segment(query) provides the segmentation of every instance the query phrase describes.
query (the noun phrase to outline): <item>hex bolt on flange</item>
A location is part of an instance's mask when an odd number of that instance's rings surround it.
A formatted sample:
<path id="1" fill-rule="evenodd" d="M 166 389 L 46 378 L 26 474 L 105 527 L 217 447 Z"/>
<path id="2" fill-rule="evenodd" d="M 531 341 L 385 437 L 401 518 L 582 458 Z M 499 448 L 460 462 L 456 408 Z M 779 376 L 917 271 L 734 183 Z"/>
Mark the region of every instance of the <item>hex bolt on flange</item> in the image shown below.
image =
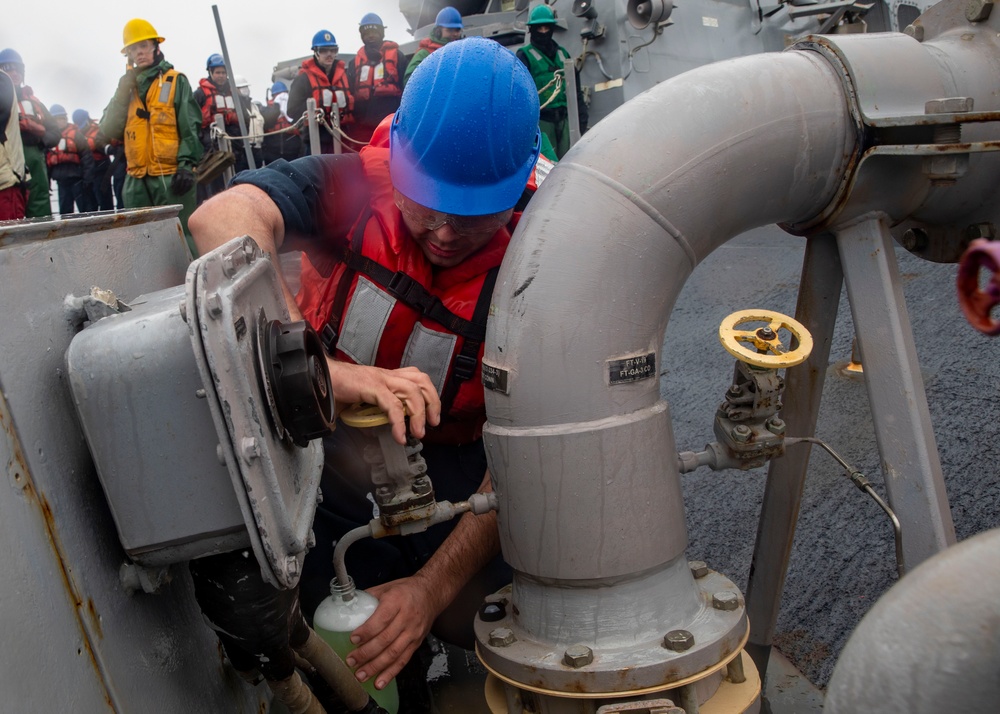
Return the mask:
<path id="1" fill-rule="evenodd" d="M 683 630 L 673 630 L 666 633 L 664 637 L 663 646 L 667 649 L 677 652 L 683 652 L 689 650 L 694 644 L 694 637 L 689 631 Z"/>
<path id="2" fill-rule="evenodd" d="M 746 443 L 750 438 L 752 432 L 748 426 L 740 424 L 734 427 L 731 432 L 731 435 L 734 440 L 739 443 Z"/>
<path id="3" fill-rule="evenodd" d="M 993 4 L 992 0 L 970 0 L 966 6 L 966 16 L 969 22 L 982 22 L 989 18 L 992 10 Z"/>
<path id="4" fill-rule="evenodd" d="M 509 646 L 515 642 L 516 638 L 511 628 L 501 627 L 492 630 L 489 635 L 489 645 L 495 647 L 505 647 Z"/>
<path id="5" fill-rule="evenodd" d="M 785 423 L 781 418 L 773 417 L 766 422 L 766 428 L 772 433 L 779 436 L 784 434 L 786 429 Z"/>
<path id="6" fill-rule="evenodd" d="M 565 650 L 563 661 L 565 664 L 574 668 L 578 668 L 583 667 L 592 663 L 594 658 L 592 649 L 587 646 L 580 644 L 572 645 Z"/>
<path id="7" fill-rule="evenodd" d="M 704 561 L 689 561 L 689 567 L 695 579 L 701 579 L 709 573 L 709 569 L 707 565 Z"/>
<path id="8" fill-rule="evenodd" d="M 712 605 L 714 609 L 725 611 L 729 611 L 736 610 L 739 605 L 739 599 L 736 593 L 729 591 L 721 591 L 713 594 Z"/>
<path id="9" fill-rule="evenodd" d="M 258 440 L 254 437 L 245 437 L 241 439 L 241 448 L 242 454 L 247 461 L 252 461 L 260 456 L 260 450 Z"/>
<path id="10" fill-rule="evenodd" d="M 903 32 L 914 39 L 919 42 L 923 42 L 924 38 L 924 26 L 916 24 L 911 24 L 906 27 Z"/>
<path id="11" fill-rule="evenodd" d="M 217 319 L 222 315 L 222 301 L 218 293 L 209 293 L 205 299 L 208 312 L 211 317 Z"/>

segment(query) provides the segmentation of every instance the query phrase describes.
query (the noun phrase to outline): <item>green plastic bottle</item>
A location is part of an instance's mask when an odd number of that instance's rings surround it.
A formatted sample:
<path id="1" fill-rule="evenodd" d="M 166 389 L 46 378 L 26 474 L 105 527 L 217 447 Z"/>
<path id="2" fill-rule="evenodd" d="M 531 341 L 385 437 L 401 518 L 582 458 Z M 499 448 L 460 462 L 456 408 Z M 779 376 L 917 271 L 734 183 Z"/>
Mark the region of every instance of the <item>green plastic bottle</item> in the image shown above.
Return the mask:
<path id="1" fill-rule="evenodd" d="M 348 578 L 348 584 L 343 587 L 336 578 L 331 583 L 331 594 L 320 603 L 313 618 L 313 627 L 317 634 L 328 643 L 339 656 L 346 661 L 348 654 L 357 648 L 350 640 L 350 633 L 366 621 L 374 613 L 379 601 L 373 596 L 362 590 L 356 590 L 352 579 Z M 395 679 L 391 680 L 383 690 L 375 689 L 375 678 L 370 678 L 361 685 L 388 714 L 397 714 L 399 706 L 397 686 Z"/>

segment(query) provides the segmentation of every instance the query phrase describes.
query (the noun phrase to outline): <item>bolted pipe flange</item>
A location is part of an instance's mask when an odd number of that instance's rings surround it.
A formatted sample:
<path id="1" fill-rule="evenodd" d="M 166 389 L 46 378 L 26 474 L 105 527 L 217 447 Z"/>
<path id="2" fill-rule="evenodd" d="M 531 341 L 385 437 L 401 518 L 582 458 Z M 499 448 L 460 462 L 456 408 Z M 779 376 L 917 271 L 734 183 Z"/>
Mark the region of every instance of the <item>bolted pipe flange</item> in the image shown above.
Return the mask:
<path id="1" fill-rule="evenodd" d="M 580 668 L 592 663 L 594 658 L 592 649 L 586 645 L 576 644 L 567 648 L 564 654 L 563 660 L 564 664 L 574 668 Z"/>
<path id="2" fill-rule="evenodd" d="M 694 578 L 699 579 L 704 577 L 709 573 L 709 569 L 707 565 L 704 561 L 689 561 L 689 567 Z"/>
<path id="3" fill-rule="evenodd" d="M 673 630 L 666 633 L 663 642 L 663 646 L 667 649 L 677 652 L 683 652 L 689 650 L 694 644 L 694 637 L 688 630 Z"/>
<path id="4" fill-rule="evenodd" d="M 494 647 L 507 647 L 511 645 L 516 641 L 516 637 L 511 629 L 506 627 L 500 627 L 492 630 L 489 634 L 489 644 Z"/>
<path id="5" fill-rule="evenodd" d="M 729 611 L 736 610 L 739 606 L 739 598 L 737 594 L 731 591 L 721 591 L 713 594 L 712 605 L 714 609 L 725 611 Z"/>

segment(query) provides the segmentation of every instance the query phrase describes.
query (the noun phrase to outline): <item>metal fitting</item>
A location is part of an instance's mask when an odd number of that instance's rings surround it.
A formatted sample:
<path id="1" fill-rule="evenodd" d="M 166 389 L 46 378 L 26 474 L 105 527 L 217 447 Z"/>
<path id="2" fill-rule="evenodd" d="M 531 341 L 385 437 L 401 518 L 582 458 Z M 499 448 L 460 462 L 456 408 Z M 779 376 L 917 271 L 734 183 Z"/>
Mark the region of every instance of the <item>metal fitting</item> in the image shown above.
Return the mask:
<path id="1" fill-rule="evenodd" d="M 937 114 L 968 113 L 973 111 L 974 101 L 973 97 L 947 97 L 928 100 L 925 104 L 925 115 Z"/>
<path id="2" fill-rule="evenodd" d="M 299 571 L 299 563 L 297 557 L 292 555 L 286 557 L 285 563 L 286 571 L 289 577 L 293 579 L 298 577 Z"/>
<path id="3" fill-rule="evenodd" d="M 511 628 L 501 627 L 495 629 L 490 632 L 488 642 L 490 646 L 497 647 L 507 647 L 513 644 L 517 640 Z"/>
<path id="4" fill-rule="evenodd" d="M 217 319 L 222 315 L 222 302 L 221 298 L 218 294 L 213 292 L 207 295 L 205 299 L 208 313 L 210 317 Z"/>
<path id="5" fill-rule="evenodd" d="M 734 427 L 731 432 L 731 435 L 734 441 L 738 443 L 745 443 L 749 440 L 752 433 L 751 429 L 747 426 L 742 424 Z"/>
<path id="6" fill-rule="evenodd" d="M 993 240 L 996 236 L 995 226 L 990 221 L 969 225 L 966 230 L 966 235 L 969 240 L 981 238 L 988 240 Z"/>
<path id="7" fill-rule="evenodd" d="M 678 652 L 683 652 L 689 650 L 694 644 L 694 637 L 689 631 L 683 630 L 673 630 L 666 633 L 663 641 L 663 645 L 666 649 Z"/>
<path id="8" fill-rule="evenodd" d="M 255 261 L 258 256 L 258 248 L 255 242 L 251 239 L 246 239 L 243 244 L 243 254 L 246 261 L 249 264 Z"/>
<path id="9" fill-rule="evenodd" d="M 231 278 L 235 275 L 238 270 L 239 265 L 236 259 L 236 254 L 227 254 L 222 257 L 222 269 L 225 276 Z"/>
<path id="10" fill-rule="evenodd" d="M 563 660 L 564 664 L 574 668 L 580 668 L 592 663 L 594 658 L 592 649 L 587 646 L 580 644 L 572 645 L 566 649 Z"/>
<path id="11" fill-rule="evenodd" d="M 923 42 L 924 38 L 924 27 L 919 24 L 911 24 L 906 27 L 903 32 L 907 35 L 913 38 L 919 42 Z"/>
<path id="12" fill-rule="evenodd" d="M 425 495 L 432 492 L 432 486 L 429 480 L 425 477 L 421 477 L 413 480 L 412 489 L 413 493 L 417 495 Z"/>
<path id="13" fill-rule="evenodd" d="M 709 569 L 707 565 L 704 561 L 689 561 L 689 567 L 695 579 L 699 579 L 704 577 L 709 573 Z"/>
<path id="14" fill-rule="evenodd" d="M 779 436 L 784 435 L 786 429 L 786 425 L 784 421 L 777 417 L 773 417 L 766 422 L 766 428 L 772 433 Z"/>
<path id="15" fill-rule="evenodd" d="M 981 22 L 987 20 L 991 13 L 993 5 L 992 0 L 969 0 L 966 6 L 966 16 L 969 22 Z"/>
<path id="16" fill-rule="evenodd" d="M 769 327 L 764 327 L 757 330 L 756 334 L 760 339 L 765 340 L 774 340 L 776 336 L 775 332 Z"/>
<path id="17" fill-rule="evenodd" d="M 917 228 L 913 228 L 906 231 L 902 237 L 901 244 L 905 249 L 911 252 L 919 252 L 925 250 L 929 243 L 929 236 L 923 229 Z"/>
<path id="18" fill-rule="evenodd" d="M 721 591 L 713 594 L 712 606 L 715 610 L 728 611 L 736 610 L 739 606 L 739 598 L 737 594 L 731 591 Z"/>
<path id="19" fill-rule="evenodd" d="M 247 461 L 252 461 L 260 456 L 259 441 L 254 437 L 245 437 L 241 439 L 240 445 L 242 454 Z"/>

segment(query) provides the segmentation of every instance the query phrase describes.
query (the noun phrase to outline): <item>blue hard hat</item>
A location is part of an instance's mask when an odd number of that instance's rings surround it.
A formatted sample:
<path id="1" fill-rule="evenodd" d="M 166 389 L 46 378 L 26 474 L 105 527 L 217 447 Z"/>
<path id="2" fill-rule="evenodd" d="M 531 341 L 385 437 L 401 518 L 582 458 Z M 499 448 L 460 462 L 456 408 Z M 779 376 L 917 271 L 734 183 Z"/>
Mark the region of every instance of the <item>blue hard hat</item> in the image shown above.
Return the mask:
<path id="1" fill-rule="evenodd" d="M 366 13 L 361 19 L 359 26 L 374 25 L 385 27 L 380 16 L 374 13 Z"/>
<path id="2" fill-rule="evenodd" d="M 208 58 L 206 62 L 206 69 L 210 71 L 214 68 L 222 67 L 223 69 L 225 65 L 224 59 L 221 54 L 213 53 Z"/>
<path id="3" fill-rule="evenodd" d="M 429 55 L 413 73 L 404 90 L 400 106 L 393 119 L 390 136 L 390 172 L 393 186 L 412 201 L 435 210 L 458 215 L 485 215 L 513 208 L 524 189 L 540 152 L 539 103 L 535 82 L 521 61 L 497 42 L 478 36 L 447 44 Z"/>
<path id="4" fill-rule="evenodd" d="M 287 87 L 283 82 L 279 81 L 275 81 L 270 89 L 272 96 L 281 93 L 289 91 Z"/>
<path id="5" fill-rule="evenodd" d="M 52 104 L 49 109 L 50 114 L 54 117 L 63 116 L 63 117 L 67 116 L 67 112 L 64 107 L 60 104 Z"/>
<path id="6" fill-rule="evenodd" d="M 84 109 L 81 108 L 74 111 L 72 115 L 72 119 L 74 124 L 80 127 L 82 127 L 89 123 L 90 119 L 89 113 Z"/>
<path id="7" fill-rule="evenodd" d="M 464 28 L 461 14 L 455 7 L 447 6 L 440 10 L 435 19 L 435 26 L 447 28 L 462 29 Z"/>
<path id="8" fill-rule="evenodd" d="M 23 73 L 24 64 L 23 59 L 18 52 L 10 48 L 7 48 L 0 51 L 0 65 L 7 64 L 19 64 Z"/>
<path id="9" fill-rule="evenodd" d="M 311 48 L 314 50 L 321 47 L 337 47 L 338 45 L 335 36 L 327 30 L 321 30 L 314 35 Z"/>

